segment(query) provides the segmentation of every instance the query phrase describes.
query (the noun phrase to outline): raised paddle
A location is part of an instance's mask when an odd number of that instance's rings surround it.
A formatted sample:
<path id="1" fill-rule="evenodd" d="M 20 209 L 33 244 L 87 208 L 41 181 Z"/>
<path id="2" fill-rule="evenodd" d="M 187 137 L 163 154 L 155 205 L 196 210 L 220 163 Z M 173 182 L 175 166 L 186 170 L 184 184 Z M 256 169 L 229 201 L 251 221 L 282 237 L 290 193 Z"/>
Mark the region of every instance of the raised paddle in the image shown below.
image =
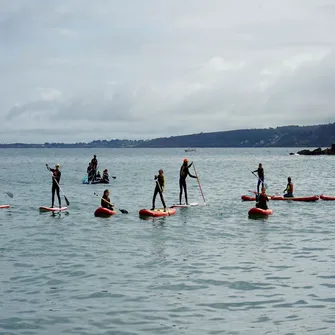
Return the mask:
<path id="1" fill-rule="evenodd" d="M 200 182 L 195 166 L 194 162 L 193 161 L 193 166 L 197 179 L 199 188 L 204 202 L 204 205 L 206 205 L 206 200 L 205 200 L 203 192 L 201 186 Z"/>
<path id="2" fill-rule="evenodd" d="M 69 200 L 68 200 L 60 186 L 55 178 L 54 179 L 53 173 L 54 172 L 50 171 L 50 166 L 49 168 L 48 164 L 46 164 L 47 169 L 49 170 L 53 178 L 53 180 L 54 180 L 61 191 L 64 197 L 65 201 L 68 207 L 70 204 Z"/>
<path id="3" fill-rule="evenodd" d="M 113 207 L 114 207 L 120 211 L 120 212 L 124 214 L 128 214 L 128 211 L 124 209 L 120 209 L 116 207 L 105 199 L 101 197 L 96 193 L 93 194 L 95 195 L 106 202 L 107 203 Z"/>
<path id="4" fill-rule="evenodd" d="M 0 191 L 4 193 L 11 198 L 13 198 L 13 194 L 11 192 L 5 191 Z"/>

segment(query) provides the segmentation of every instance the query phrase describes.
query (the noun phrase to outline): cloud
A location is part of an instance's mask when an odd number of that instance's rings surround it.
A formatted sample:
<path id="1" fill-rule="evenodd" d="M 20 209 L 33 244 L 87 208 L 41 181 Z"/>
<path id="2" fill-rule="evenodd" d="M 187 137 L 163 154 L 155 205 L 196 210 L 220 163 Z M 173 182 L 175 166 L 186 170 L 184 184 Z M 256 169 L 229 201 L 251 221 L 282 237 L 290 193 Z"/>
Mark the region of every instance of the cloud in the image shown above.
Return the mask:
<path id="1" fill-rule="evenodd" d="M 300 125 L 334 121 L 333 107 L 335 100 L 332 91 L 335 76 L 333 31 L 335 27 L 335 8 L 331 0 L 311 0 L 254 2 L 246 0 L 237 0 L 233 2 L 193 0 L 180 2 L 176 0 L 164 1 L 145 0 L 138 2 L 126 0 L 119 3 L 104 1 L 93 3 L 87 0 L 60 0 L 56 2 L 15 0 L 3 3 L 0 9 L 0 62 L 0 88 L 2 95 L 0 102 L 0 142 L 22 141 L 26 142 L 83 141 L 105 138 L 147 138 L 201 132 L 253 127 L 266 127 L 296 123 Z"/>

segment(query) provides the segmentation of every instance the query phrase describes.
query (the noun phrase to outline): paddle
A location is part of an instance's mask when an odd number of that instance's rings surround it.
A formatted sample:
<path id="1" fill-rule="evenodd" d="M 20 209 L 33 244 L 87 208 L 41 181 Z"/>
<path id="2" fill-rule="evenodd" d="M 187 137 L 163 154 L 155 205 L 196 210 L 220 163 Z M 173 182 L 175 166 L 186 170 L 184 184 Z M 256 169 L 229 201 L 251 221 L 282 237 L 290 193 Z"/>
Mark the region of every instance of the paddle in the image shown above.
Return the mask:
<path id="1" fill-rule="evenodd" d="M 70 204 L 70 202 L 69 201 L 65 195 L 59 184 L 55 178 L 54 179 L 53 173 L 54 172 L 50 171 L 50 166 L 49 168 L 48 164 L 46 164 L 47 169 L 49 170 L 53 178 L 53 180 L 54 180 L 61 191 L 64 197 L 65 201 L 68 207 Z"/>
<path id="2" fill-rule="evenodd" d="M 124 209 L 121 209 L 117 208 L 112 204 L 105 199 L 101 197 L 96 193 L 93 194 L 95 195 L 106 202 L 107 203 L 113 207 L 114 207 L 120 211 L 120 212 L 124 214 L 128 214 L 128 211 Z"/>
<path id="3" fill-rule="evenodd" d="M 268 189 L 268 185 L 264 182 L 253 172 L 252 173 L 262 184 L 263 182 L 263 184 L 266 189 Z"/>
<path id="4" fill-rule="evenodd" d="M 13 194 L 11 192 L 5 191 L 0 191 L 4 193 L 11 198 L 13 198 Z"/>
<path id="5" fill-rule="evenodd" d="M 206 203 L 203 192 L 201 186 L 200 182 L 195 166 L 194 162 L 193 161 L 193 166 L 197 179 L 200 191 L 205 205 L 206 205 Z"/>

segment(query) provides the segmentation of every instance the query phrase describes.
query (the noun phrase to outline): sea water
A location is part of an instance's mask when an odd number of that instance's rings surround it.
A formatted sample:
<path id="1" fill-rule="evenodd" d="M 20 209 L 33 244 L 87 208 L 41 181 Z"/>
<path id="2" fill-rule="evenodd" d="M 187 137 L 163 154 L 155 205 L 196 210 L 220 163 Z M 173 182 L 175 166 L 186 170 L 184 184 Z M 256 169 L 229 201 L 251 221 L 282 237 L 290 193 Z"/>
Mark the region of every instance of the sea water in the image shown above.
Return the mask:
<path id="1" fill-rule="evenodd" d="M 13 192 L 13 200 L 1 192 L 0 204 L 11 204 L 11 209 L 0 209 L 0 334 L 264 334 L 333 334 L 335 325 L 335 219 L 335 203 L 320 200 L 314 203 L 270 201 L 268 206 L 274 210 L 273 215 L 263 220 L 250 220 L 247 215 L 248 210 L 254 206 L 254 202 L 241 202 L 240 196 L 256 188 L 257 179 L 250 173 L 262 162 L 269 195 L 283 192 L 290 175 L 295 187 L 294 196 L 308 196 L 318 194 L 335 195 L 334 165 L 335 156 L 289 156 L 298 149 L 198 149 L 194 152 L 185 153 L 183 148 L 170 149 L 0 149 L 0 190 Z M 150 208 L 155 184 L 153 178 L 162 167 L 166 178 L 165 199 L 168 205 L 178 202 L 179 188 L 178 180 L 180 167 L 185 157 L 194 161 L 207 205 L 177 210 L 175 216 L 146 220 L 140 219 L 138 213 L 141 208 Z M 44 164 L 61 164 L 61 186 L 70 202 L 68 212 L 55 215 L 39 212 L 39 206 L 51 206 L 51 177 Z M 97 155 L 100 172 L 107 167 L 109 174 L 118 177 L 108 185 L 83 185 L 82 180 L 93 154 Z M 94 193 L 102 194 L 105 188 L 110 188 L 111 201 L 130 214 L 118 214 L 107 219 L 95 218 L 93 213 L 101 202 Z M 187 178 L 189 201 L 202 204 L 203 200 L 196 179 Z M 156 201 L 156 207 L 161 207 L 159 196 Z"/>

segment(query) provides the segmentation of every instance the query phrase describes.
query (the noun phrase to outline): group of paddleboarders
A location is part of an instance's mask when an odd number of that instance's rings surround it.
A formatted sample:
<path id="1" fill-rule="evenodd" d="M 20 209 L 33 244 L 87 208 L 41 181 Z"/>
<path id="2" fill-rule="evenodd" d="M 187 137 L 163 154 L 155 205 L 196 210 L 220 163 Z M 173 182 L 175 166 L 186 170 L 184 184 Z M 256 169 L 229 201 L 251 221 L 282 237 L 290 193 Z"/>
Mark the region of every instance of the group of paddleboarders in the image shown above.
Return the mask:
<path id="1" fill-rule="evenodd" d="M 188 201 L 187 190 L 186 180 L 187 176 L 197 179 L 197 176 L 192 175 L 189 171 L 189 169 L 192 165 L 193 163 L 192 161 L 189 165 L 187 160 L 189 159 L 185 158 L 179 172 L 179 186 L 180 190 L 179 195 L 179 205 L 181 205 L 183 192 L 184 192 L 185 201 L 186 205 L 189 205 Z M 164 173 L 162 169 L 158 170 L 158 175 L 153 176 L 155 181 L 156 179 L 156 185 L 154 191 L 152 202 L 152 206 L 151 210 L 155 210 L 155 202 L 157 194 L 159 194 L 165 212 L 166 210 L 166 205 L 163 194 L 164 189 L 165 185 L 165 180 Z"/>
<path id="2" fill-rule="evenodd" d="M 182 196 L 184 191 L 185 203 L 189 206 L 188 200 L 186 180 L 187 176 L 197 179 L 197 176 L 192 175 L 189 170 L 193 163 L 192 161 L 189 165 L 187 157 L 185 158 L 179 172 L 179 185 L 180 189 L 179 198 L 179 204 L 182 205 Z M 164 189 L 165 185 L 165 179 L 163 169 L 159 169 L 158 174 L 153 177 L 156 182 L 152 202 L 152 206 L 151 210 L 155 210 L 155 203 L 157 194 L 159 194 L 165 212 L 166 210 L 166 205 L 163 194 Z M 55 207 L 54 206 L 54 196 L 56 191 L 59 203 L 59 207 L 61 208 L 61 200 L 59 192 L 60 188 L 59 186 L 61 175 L 61 173 L 59 169 L 60 165 L 56 163 L 55 169 L 51 169 L 46 163 L 47 169 L 53 173 L 52 178 L 52 204 L 51 208 Z M 103 194 L 101 201 L 101 207 L 107 208 L 113 210 L 113 206 L 110 201 L 109 195 L 109 191 L 110 190 L 106 189 Z M 90 171 L 95 174 L 98 164 L 95 154 L 93 158 L 89 165 Z M 109 170 L 105 169 L 102 179 L 106 178 L 108 180 L 108 171 Z M 99 171 L 98 172 L 95 178 L 97 178 Z"/>
<path id="3" fill-rule="evenodd" d="M 264 180 L 264 169 L 261 163 L 260 162 L 257 170 L 251 172 L 253 173 L 257 172 L 258 180 L 257 184 L 256 205 L 257 208 L 260 208 L 265 210 L 268 209 L 267 204 L 269 200 L 266 194 L 266 190 Z M 287 185 L 283 193 L 286 193 L 282 196 L 289 198 L 294 197 L 293 192 L 294 186 L 292 182 L 291 177 L 288 177 L 288 180 Z M 261 184 L 262 184 L 261 193 L 259 193 L 259 189 Z"/>
<path id="4" fill-rule="evenodd" d="M 101 177 L 100 171 L 96 170 L 98 169 L 98 161 L 96 157 L 96 155 L 94 155 L 92 159 L 87 168 L 88 179 L 88 183 L 109 183 L 109 177 L 108 170 L 106 169 L 103 170 L 103 173 Z"/>

